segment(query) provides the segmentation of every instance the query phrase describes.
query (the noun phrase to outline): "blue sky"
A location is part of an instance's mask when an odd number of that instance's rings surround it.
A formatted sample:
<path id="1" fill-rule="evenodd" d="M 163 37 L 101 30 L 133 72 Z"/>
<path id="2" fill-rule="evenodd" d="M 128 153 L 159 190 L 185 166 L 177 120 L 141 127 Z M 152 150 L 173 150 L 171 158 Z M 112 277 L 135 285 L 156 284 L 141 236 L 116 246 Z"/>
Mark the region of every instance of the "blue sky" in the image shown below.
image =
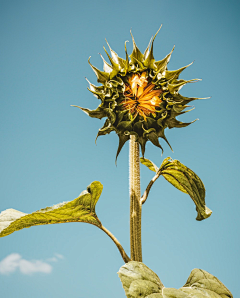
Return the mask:
<path id="1" fill-rule="evenodd" d="M 163 158 L 169 156 L 179 160 L 198 174 L 206 186 L 206 204 L 213 212 L 211 217 L 201 223 L 195 220 L 196 215 L 195 206 L 189 197 L 175 189 L 162 178 L 156 182 L 143 209 L 142 235 L 143 245 L 143 262 L 157 273 L 165 286 L 178 288 L 184 285 L 193 268 L 201 268 L 218 277 L 232 292 L 235 298 L 238 292 L 239 260 L 239 109 L 238 87 L 239 73 L 239 2 L 218 0 L 202 1 L 165 1 L 159 0 L 139 1 L 65 1 L 61 0 L 39 1 L 1 1 L 0 2 L 0 79 L 1 83 L 0 94 L 0 211 L 12 208 L 28 213 L 64 201 L 72 200 L 94 180 L 100 181 L 105 188 L 95 210 L 102 222 L 119 240 L 129 254 L 128 143 L 123 149 L 115 167 L 115 161 L 118 139 L 114 133 L 99 138 L 96 146 L 94 142 L 98 130 L 103 124 L 103 120 L 93 119 L 71 105 L 78 105 L 92 109 L 96 108 L 100 102 L 87 90 L 86 76 L 92 83 L 96 83 L 96 78 L 87 61 L 90 55 L 93 64 L 102 70 L 102 61 L 98 53 L 104 53 L 105 37 L 119 56 L 124 57 L 124 41 L 129 40 L 127 45 L 129 54 L 132 50 L 130 28 L 140 49 L 144 51 L 150 39 L 163 23 L 154 45 L 154 56 L 158 61 L 164 57 L 175 47 L 168 69 L 174 70 L 195 61 L 181 76 L 185 79 L 202 78 L 201 82 L 185 86 L 180 93 L 187 96 L 212 98 L 194 102 L 195 110 L 178 118 L 184 122 L 201 119 L 187 128 L 167 130 L 166 135 L 173 148 L 174 153 L 162 142 L 164 153 L 149 143 L 146 149 L 146 157 L 160 165 Z M 0 239 L 0 263 L 7 257 L 15 260 L 12 272 L 0 272 L 0 293 L 2 297 L 46 298 L 63 297 L 81 298 L 104 297 L 125 297 L 117 272 L 123 263 L 116 247 L 106 235 L 95 227 L 83 222 L 34 227 L 17 232 Z M 148 169 L 141 167 L 141 186 L 143 192 L 153 175 Z"/>

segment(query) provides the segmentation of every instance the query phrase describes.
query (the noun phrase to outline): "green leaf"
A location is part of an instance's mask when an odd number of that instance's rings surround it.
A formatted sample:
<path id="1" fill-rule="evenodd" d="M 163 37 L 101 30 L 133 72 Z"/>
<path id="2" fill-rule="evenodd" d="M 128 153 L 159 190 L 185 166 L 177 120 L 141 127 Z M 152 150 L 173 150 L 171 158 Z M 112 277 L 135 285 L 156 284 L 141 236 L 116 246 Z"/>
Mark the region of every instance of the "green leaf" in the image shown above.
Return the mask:
<path id="1" fill-rule="evenodd" d="M 191 80 L 187 80 L 189 81 L 183 80 L 174 80 L 169 84 L 168 85 L 168 89 L 171 94 L 177 94 L 182 87 L 188 83 L 193 83 L 199 81 L 199 79 L 193 79 Z"/>
<path id="2" fill-rule="evenodd" d="M 178 78 L 182 71 L 186 69 L 188 67 L 193 64 L 193 62 L 191 63 L 190 64 L 179 69 L 178 70 L 170 71 L 167 70 L 165 76 L 165 77 L 168 81 L 174 79 L 178 79 Z"/>
<path id="3" fill-rule="evenodd" d="M 109 73 L 110 74 L 113 70 L 112 66 L 108 63 L 107 63 L 101 54 L 99 52 L 101 59 L 102 57 L 103 63 L 103 68 L 104 72 Z"/>
<path id="4" fill-rule="evenodd" d="M 166 123 L 169 129 L 176 128 L 174 127 L 179 128 L 186 127 L 191 124 L 195 122 L 197 119 L 194 120 L 194 121 L 187 123 L 182 122 L 177 120 L 178 119 L 172 118 L 168 118 L 170 119 L 167 119 Z"/>
<path id="5" fill-rule="evenodd" d="M 121 151 L 121 150 L 126 142 L 130 139 L 130 136 L 128 135 L 122 134 L 118 134 L 119 138 L 119 143 L 116 155 L 115 163 L 117 162 L 117 158 L 119 154 Z"/>
<path id="6" fill-rule="evenodd" d="M 83 222 L 92 224 L 98 226 L 100 229 L 102 225 L 95 212 L 95 207 L 98 200 L 101 194 L 103 187 L 101 183 L 97 181 L 93 181 L 88 187 L 87 190 L 83 191 L 77 198 L 72 201 L 62 203 L 36 211 L 31 214 L 27 214 L 13 209 L 8 209 L 0 213 L 0 237 L 6 236 L 16 231 L 33 226 L 40 225 L 61 223 L 72 222 Z"/>
<path id="7" fill-rule="evenodd" d="M 149 50 L 153 37 L 152 36 L 147 47 L 143 55 L 143 60 L 145 61 L 149 54 L 150 53 Z"/>
<path id="8" fill-rule="evenodd" d="M 158 276 L 142 262 L 131 261 L 121 267 L 118 273 L 119 277 L 121 280 L 125 293 L 128 298 L 233 298 L 231 292 L 225 287 L 223 283 L 219 281 L 216 277 L 209 273 L 203 270 L 199 269 L 193 269 L 186 283 L 183 287 L 179 289 L 169 288 L 164 287 Z"/>
<path id="9" fill-rule="evenodd" d="M 121 69 L 124 69 L 125 67 L 126 61 L 124 59 L 120 58 L 116 52 L 112 50 L 106 39 L 105 39 L 111 53 L 112 59 L 112 61 L 119 65 Z"/>
<path id="10" fill-rule="evenodd" d="M 193 297 L 200 298 L 233 298 L 231 293 L 224 285 L 224 284 L 211 274 L 203 270 L 199 269 L 193 269 L 186 283 L 183 287 L 178 290 L 173 288 L 164 288 L 162 292 L 164 298 L 189 298 Z"/>
<path id="11" fill-rule="evenodd" d="M 79 107 L 81 106 L 72 105 L 70 106 L 76 107 L 80 109 L 84 112 L 89 116 L 93 118 L 95 118 L 102 119 L 102 118 L 107 116 L 106 109 L 103 108 L 99 106 L 96 110 L 92 110 L 85 108 Z"/>
<path id="12" fill-rule="evenodd" d="M 89 88 L 87 88 L 88 90 L 94 94 L 94 96 L 98 98 L 98 99 L 102 99 L 103 100 L 105 96 L 104 91 L 104 86 L 95 86 L 94 84 L 90 83 L 90 82 L 86 77 L 86 79 L 89 84 Z"/>
<path id="13" fill-rule="evenodd" d="M 96 141 L 99 136 L 108 134 L 113 131 L 115 131 L 115 128 L 114 128 L 109 120 L 110 119 L 106 119 L 106 120 L 102 128 L 99 129 L 95 142 L 96 144 Z"/>
<path id="14" fill-rule="evenodd" d="M 92 57 L 89 57 L 88 62 L 93 70 L 97 77 L 97 80 L 98 82 L 103 84 L 109 80 L 109 73 L 102 71 L 101 71 L 94 66 L 90 63 L 90 58 Z"/>
<path id="15" fill-rule="evenodd" d="M 151 69 L 155 69 L 157 67 L 154 64 L 155 60 L 153 54 L 153 44 L 156 37 L 162 26 L 162 24 L 153 38 L 151 45 L 150 51 L 147 49 L 149 49 L 149 45 L 144 54 L 144 59 L 145 59 L 143 63 L 144 63 L 144 67 L 145 65 L 146 67 Z"/>
<path id="16" fill-rule="evenodd" d="M 123 75 L 126 75 L 128 71 L 129 65 L 129 60 L 127 51 L 126 44 L 127 41 L 125 41 L 125 49 L 126 59 L 125 64 L 124 71 Z"/>
<path id="17" fill-rule="evenodd" d="M 162 151 L 163 154 L 163 149 L 159 142 L 157 134 L 153 131 L 149 133 L 148 132 L 147 136 L 150 141 L 156 146 L 160 148 Z"/>
<path id="18" fill-rule="evenodd" d="M 103 47 L 105 52 L 106 52 L 107 55 L 112 65 L 112 69 L 113 69 L 110 75 L 110 79 L 112 79 L 115 75 L 116 77 L 117 73 L 121 70 L 121 68 L 119 64 L 119 63 L 114 62 L 114 61 L 110 56 L 105 48 L 106 47 Z"/>
<path id="19" fill-rule="evenodd" d="M 198 214 L 196 218 L 199 221 L 207 218 L 213 213 L 205 204 L 205 188 L 203 183 L 199 177 L 190 169 L 185 166 L 177 160 L 173 160 L 169 157 L 162 162 L 162 166 L 158 169 L 156 165 L 151 161 L 144 158 L 140 158 L 140 162 L 146 166 L 157 174 L 157 179 L 161 174 L 169 182 L 175 187 L 181 191 L 189 195 L 195 203 Z"/>
<path id="20" fill-rule="evenodd" d="M 121 267 L 118 273 L 118 275 L 121 280 L 125 293 L 128 298 L 142 297 L 149 297 L 148 295 L 155 293 L 161 293 L 161 291 L 164 287 L 162 283 L 156 273 L 155 273 L 144 264 L 140 262 L 135 261 L 131 261 Z"/>
<path id="21" fill-rule="evenodd" d="M 191 293 L 192 289 L 201 291 L 203 295 L 203 297 L 212 297 L 231 298 L 233 297 L 231 293 L 225 286 L 225 285 L 214 276 L 206 271 L 199 269 L 193 269 L 186 283 L 180 290 L 181 290 L 186 293 Z"/>
<path id="22" fill-rule="evenodd" d="M 132 130 L 132 121 L 121 121 L 117 126 L 117 130 L 120 130 L 118 131 L 125 133 L 123 132 L 130 131 Z"/>
<path id="23" fill-rule="evenodd" d="M 166 69 L 167 65 L 170 60 L 171 56 L 175 46 L 174 46 L 171 52 L 163 59 L 159 61 L 155 61 L 155 64 L 157 68 L 157 72 L 161 71 L 162 72 Z"/>
<path id="24" fill-rule="evenodd" d="M 171 160 L 168 156 L 163 162 L 160 168 L 161 174 L 165 179 L 178 189 L 183 192 L 189 194 L 189 195 L 195 203 L 198 214 L 196 220 L 202 220 L 207 218 L 211 215 L 212 211 L 205 205 L 205 188 L 203 183 L 199 177 L 191 170 L 177 160 Z"/>
<path id="25" fill-rule="evenodd" d="M 142 68 L 144 68 L 143 64 L 143 60 L 144 56 L 138 48 L 136 44 L 133 36 L 131 31 L 130 31 L 132 38 L 133 46 L 133 50 L 130 56 L 131 60 L 132 63 L 135 64 L 140 64 L 138 65 Z"/>
<path id="26" fill-rule="evenodd" d="M 149 168 L 151 171 L 156 172 L 160 169 L 153 163 L 153 162 L 148 159 L 141 157 L 140 160 L 141 163 Z"/>

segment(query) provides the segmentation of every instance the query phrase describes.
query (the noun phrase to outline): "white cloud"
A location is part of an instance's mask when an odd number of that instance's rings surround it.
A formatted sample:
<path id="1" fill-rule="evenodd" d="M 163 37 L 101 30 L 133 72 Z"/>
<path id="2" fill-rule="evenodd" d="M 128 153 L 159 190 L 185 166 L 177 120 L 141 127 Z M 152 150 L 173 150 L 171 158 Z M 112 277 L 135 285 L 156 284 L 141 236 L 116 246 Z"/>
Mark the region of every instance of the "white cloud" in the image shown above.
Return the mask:
<path id="1" fill-rule="evenodd" d="M 21 257 L 19 254 L 15 253 L 13 253 L 8 256 L 0 262 L 0 273 L 3 274 L 8 274 L 13 272 L 17 269 L 19 261 L 20 261 Z"/>
<path id="2" fill-rule="evenodd" d="M 51 273 L 52 269 L 52 266 L 45 262 L 37 260 L 31 261 L 26 260 L 22 259 L 19 262 L 19 270 L 24 274 L 31 274 L 37 272 L 48 273 L 46 274 Z"/>
<path id="3" fill-rule="evenodd" d="M 55 257 L 51 257 L 53 258 L 48 258 L 47 261 L 50 262 L 57 262 L 59 260 Z"/>
<path id="4" fill-rule="evenodd" d="M 51 258 L 48 258 L 47 261 L 50 262 L 56 262 L 60 259 L 64 259 L 64 258 L 61 254 L 55 253 L 55 256 Z"/>
<path id="5" fill-rule="evenodd" d="M 51 258 L 50 258 L 45 262 L 41 260 L 31 260 L 31 261 L 23 259 L 21 255 L 17 253 L 12 253 L 5 258 L 1 261 L 0 262 L 0 274 L 7 275 L 14 272 L 18 269 L 19 269 L 22 274 L 25 274 L 30 275 L 34 273 L 39 272 L 48 274 L 51 273 L 53 268 L 48 262 L 56 262 L 60 259 L 63 259 L 63 256 L 59 254 L 55 254 L 55 257 Z"/>
<path id="6" fill-rule="evenodd" d="M 55 256 L 60 259 L 64 259 L 64 256 L 60 254 L 56 253 L 55 252 Z"/>

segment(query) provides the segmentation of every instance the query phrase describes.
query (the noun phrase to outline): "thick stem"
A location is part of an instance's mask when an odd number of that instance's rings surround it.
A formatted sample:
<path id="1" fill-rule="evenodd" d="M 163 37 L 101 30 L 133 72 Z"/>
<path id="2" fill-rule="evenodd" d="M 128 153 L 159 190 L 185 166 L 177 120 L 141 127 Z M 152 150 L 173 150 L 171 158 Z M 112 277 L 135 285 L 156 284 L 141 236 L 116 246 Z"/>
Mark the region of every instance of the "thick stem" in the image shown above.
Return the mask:
<path id="1" fill-rule="evenodd" d="M 113 241 L 116 245 L 125 263 L 129 262 L 130 260 L 130 259 L 124 250 L 120 243 L 114 235 L 108 230 L 103 226 L 101 226 L 101 228 Z"/>
<path id="2" fill-rule="evenodd" d="M 131 260 L 136 261 L 142 262 L 142 256 L 141 233 L 141 204 L 140 181 L 140 167 L 139 148 L 139 144 L 134 140 L 136 139 L 135 135 L 130 135 L 130 148 L 129 152 L 130 152 L 129 158 L 130 176 L 130 238 L 131 256 Z"/>

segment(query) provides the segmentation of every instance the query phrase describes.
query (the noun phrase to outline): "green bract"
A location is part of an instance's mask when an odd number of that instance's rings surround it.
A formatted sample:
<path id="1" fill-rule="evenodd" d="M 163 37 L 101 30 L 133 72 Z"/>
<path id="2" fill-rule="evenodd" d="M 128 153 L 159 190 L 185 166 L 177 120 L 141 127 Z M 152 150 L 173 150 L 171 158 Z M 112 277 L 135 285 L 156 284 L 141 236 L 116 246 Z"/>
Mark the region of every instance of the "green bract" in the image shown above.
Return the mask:
<path id="1" fill-rule="evenodd" d="M 168 71 L 167 66 L 173 50 L 162 60 L 156 61 L 153 56 L 153 43 L 159 29 L 143 54 L 139 50 L 132 35 L 133 47 L 132 55 L 128 56 L 125 42 L 126 59 L 121 59 L 114 50 L 109 46 L 111 57 L 107 52 L 105 48 L 104 49 L 110 61 L 110 64 L 105 61 L 103 57 L 104 71 L 100 71 L 90 63 L 90 57 L 88 62 L 97 76 L 97 81 L 103 85 L 97 86 L 90 83 L 89 90 L 102 102 L 96 110 L 79 107 L 81 109 L 91 117 L 100 119 L 107 116 L 107 118 L 103 126 L 98 132 L 97 137 L 115 131 L 119 137 L 119 146 L 117 152 L 117 157 L 125 143 L 130 137 L 130 135 L 136 135 L 136 140 L 141 146 L 142 153 L 144 157 L 146 141 L 150 141 L 156 146 L 162 149 L 158 139 L 159 137 L 165 140 L 171 148 L 166 138 L 164 132 L 165 128 L 185 127 L 192 123 L 184 123 L 177 120 L 176 117 L 184 113 L 188 103 L 199 98 L 188 98 L 178 94 L 181 87 L 188 83 L 199 80 L 197 79 L 187 81 L 179 78 L 180 73 L 191 64 L 174 71 Z"/>

